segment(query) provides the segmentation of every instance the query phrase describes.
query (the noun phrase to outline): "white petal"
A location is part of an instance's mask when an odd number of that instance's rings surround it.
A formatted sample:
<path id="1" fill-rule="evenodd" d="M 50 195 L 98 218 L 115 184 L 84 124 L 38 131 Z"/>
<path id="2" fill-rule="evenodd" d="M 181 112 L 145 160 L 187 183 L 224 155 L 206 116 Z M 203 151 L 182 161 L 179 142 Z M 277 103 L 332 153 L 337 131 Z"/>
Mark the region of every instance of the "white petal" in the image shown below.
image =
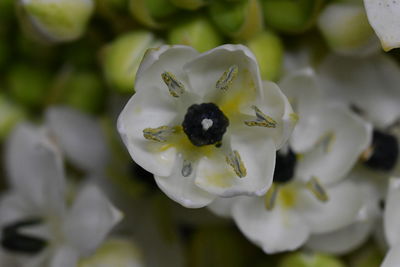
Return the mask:
<path id="1" fill-rule="evenodd" d="M 31 203 L 24 198 L 23 195 L 19 194 L 11 193 L 7 193 L 2 196 L 0 200 L 0 225 L 4 226 L 4 225 L 9 223 L 13 223 L 18 220 L 22 219 L 26 219 L 28 217 L 37 216 L 37 210 L 32 207 Z"/>
<path id="2" fill-rule="evenodd" d="M 350 181 L 344 181 L 336 185 L 326 188 L 327 194 L 330 199 L 326 202 L 321 202 L 314 197 L 309 191 L 304 191 L 299 195 L 298 206 L 299 211 L 308 223 L 310 227 L 310 231 L 313 233 L 324 233 L 333 231 L 347 226 L 356 221 L 358 213 L 363 206 L 363 190 L 359 189 L 358 185 Z"/>
<path id="3" fill-rule="evenodd" d="M 79 256 L 76 250 L 70 247 L 62 247 L 55 250 L 53 257 L 50 259 L 49 267 L 76 267 L 78 263 Z"/>
<path id="4" fill-rule="evenodd" d="M 237 202 L 239 198 L 242 198 L 239 196 L 235 197 L 229 198 L 218 198 L 211 203 L 207 208 L 212 211 L 215 215 L 217 215 L 221 217 L 227 218 L 231 217 L 232 209 L 233 205 Z"/>
<path id="5" fill-rule="evenodd" d="M 382 267 L 398 267 L 400 264 L 400 246 L 396 246 L 392 248 L 391 248 L 385 257 L 381 266 Z"/>
<path id="6" fill-rule="evenodd" d="M 371 25 L 380 39 L 384 50 L 387 51 L 393 48 L 400 47 L 400 4 L 398 1 L 388 0 L 364 0 L 365 7 L 367 12 L 368 19 Z"/>
<path id="7" fill-rule="evenodd" d="M 73 164 L 87 171 L 102 170 L 106 165 L 109 153 L 104 134 L 99 122 L 88 115 L 66 107 L 51 107 L 46 112 L 46 120 L 51 131 L 55 136 L 57 141 L 60 145 L 68 158 Z"/>
<path id="8" fill-rule="evenodd" d="M 164 45 L 159 48 L 153 49 L 149 49 L 146 53 L 140 65 L 136 75 L 135 88 L 136 91 L 146 90 L 150 87 L 157 87 L 168 93 L 168 89 L 162 79 L 161 74 L 166 71 L 172 73 L 180 80 L 184 82 L 186 81 L 186 75 L 183 71 L 183 66 L 199 54 L 196 50 L 188 46 L 176 45 L 172 46 Z"/>
<path id="9" fill-rule="evenodd" d="M 66 219 L 64 226 L 64 231 L 67 242 L 81 254 L 86 254 L 93 251 L 103 240 L 110 231 L 122 218 L 122 214 L 111 204 L 103 193 L 94 185 L 87 184 L 83 186 L 76 199 Z"/>
<path id="10" fill-rule="evenodd" d="M 149 88 L 146 90 L 139 91 L 131 98 L 118 118 L 118 130 L 133 160 L 146 170 L 156 175 L 163 176 L 168 176 L 171 174 L 176 155 L 176 149 L 172 147 L 168 149 L 162 149 L 163 143 L 157 143 L 154 141 L 146 140 L 143 135 L 144 128 L 157 128 L 163 126 L 176 126 L 170 125 L 177 114 L 174 103 L 174 99 L 167 92 L 163 93 L 159 92 L 157 88 Z"/>
<path id="11" fill-rule="evenodd" d="M 391 178 L 390 180 L 387 198 L 386 201 L 384 215 L 383 220 L 384 218 L 384 227 L 386 239 L 390 246 L 400 245 L 400 231 L 399 227 L 400 221 L 400 212 L 399 208 L 400 202 L 400 178 Z"/>
<path id="12" fill-rule="evenodd" d="M 34 208 L 41 210 L 50 210 L 54 212 L 62 212 L 64 207 L 64 202 L 65 182 L 63 165 L 61 156 L 56 147 L 52 144 L 43 131 L 38 129 L 31 125 L 27 124 L 21 124 L 12 132 L 9 139 L 6 144 L 5 161 L 6 159 L 6 169 L 13 189 L 23 196 Z"/>
<path id="13" fill-rule="evenodd" d="M 166 177 L 155 176 L 155 180 L 162 191 L 175 201 L 188 208 L 198 208 L 206 206 L 214 200 L 216 196 L 207 192 L 195 185 L 194 180 L 195 175 L 196 177 L 197 168 L 196 163 L 192 163 L 192 173 L 187 177 L 182 176 L 183 159 L 180 156 L 176 161 L 172 172 L 170 176 Z"/>
<path id="14" fill-rule="evenodd" d="M 354 165 L 363 151 L 367 148 L 371 141 L 372 128 L 370 124 L 364 121 L 346 109 L 341 107 L 326 107 L 318 116 L 318 122 L 314 131 L 319 133 L 319 140 L 312 150 L 304 153 L 298 162 L 296 172 L 297 176 L 307 180 L 314 176 L 319 178 L 320 182 L 324 184 L 330 184 L 338 181 L 344 178 Z"/>
<path id="15" fill-rule="evenodd" d="M 185 65 L 184 69 L 188 75 L 192 90 L 201 98 L 218 93 L 221 89 L 216 89 L 216 84 L 224 72 L 234 65 L 238 66 L 238 72 L 236 77 L 232 84 L 232 88 L 230 88 L 225 92 L 220 92 L 228 96 L 236 95 L 238 91 L 243 92 L 242 96 L 245 98 L 253 92 L 260 93 L 261 85 L 261 78 L 257 62 L 254 55 L 252 53 L 248 48 L 242 45 L 223 45 L 203 53 Z M 245 81 L 247 85 L 242 85 Z M 243 90 L 247 88 L 247 92 Z"/>
<path id="16" fill-rule="evenodd" d="M 306 222 L 293 211 L 276 206 L 272 211 L 267 211 L 264 205 L 264 197 L 243 197 L 233 208 L 233 217 L 239 228 L 248 239 L 263 249 L 267 253 L 275 253 L 284 251 L 295 250 L 305 243 L 309 235 L 309 230 Z"/>
<path id="17" fill-rule="evenodd" d="M 232 167 L 227 163 L 224 155 L 212 157 L 204 157 L 199 161 L 195 183 L 201 188 L 211 193 L 224 197 L 228 197 L 245 194 L 248 195 L 263 195 L 272 184 L 273 174 L 275 163 L 276 152 L 274 142 L 269 138 L 264 139 L 259 136 L 254 134 L 250 131 L 240 134 L 231 135 L 231 149 L 238 152 L 240 156 L 247 173 L 245 177 L 239 178 Z"/>
<path id="18" fill-rule="evenodd" d="M 400 82 L 400 68 L 392 59 L 383 55 L 378 55 L 365 58 L 341 57 L 332 55 L 327 57 L 324 62 L 320 65 L 319 72 L 319 80 L 321 89 L 325 91 L 327 99 L 331 101 L 337 101 L 348 107 L 354 105 L 361 109 L 364 116 L 368 119 L 375 125 L 379 127 L 385 127 L 397 120 L 400 114 L 400 105 L 398 105 L 400 98 L 400 90 L 397 89 Z"/>
<path id="19" fill-rule="evenodd" d="M 345 254 L 349 252 L 354 250 L 360 246 L 367 240 L 371 233 L 375 225 L 375 221 L 371 220 L 373 221 L 361 222 L 352 224 L 349 226 L 340 229 L 336 231 L 330 232 L 323 234 L 319 234 L 311 235 L 310 239 L 307 242 L 305 246 L 313 250 L 328 253 L 340 255 Z"/>

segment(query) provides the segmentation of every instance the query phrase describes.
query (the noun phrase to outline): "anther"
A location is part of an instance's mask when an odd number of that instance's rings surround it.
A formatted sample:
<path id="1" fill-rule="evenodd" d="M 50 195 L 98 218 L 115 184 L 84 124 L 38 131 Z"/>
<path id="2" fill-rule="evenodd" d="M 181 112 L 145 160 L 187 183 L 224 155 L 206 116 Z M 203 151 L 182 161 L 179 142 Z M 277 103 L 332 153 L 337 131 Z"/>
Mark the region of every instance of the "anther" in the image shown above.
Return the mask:
<path id="1" fill-rule="evenodd" d="M 181 173 L 183 177 L 187 177 L 190 176 L 193 170 L 191 162 L 187 160 L 185 160 L 184 159 L 182 168 Z"/>
<path id="2" fill-rule="evenodd" d="M 226 161 L 233 169 L 238 177 L 241 178 L 245 177 L 247 175 L 247 171 L 242 160 L 238 151 L 234 150 L 227 156 L 226 157 Z"/>
<path id="3" fill-rule="evenodd" d="M 169 91 L 170 94 L 174 97 L 178 97 L 182 95 L 184 93 L 185 89 L 184 85 L 171 73 L 169 72 L 163 72 L 161 75 L 163 80 L 168 87 Z"/>
<path id="4" fill-rule="evenodd" d="M 325 153 L 329 153 L 332 149 L 333 146 L 336 139 L 336 135 L 332 132 L 329 132 L 322 136 L 322 137 L 317 144 L 322 146 L 323 150 Z"/>
<path id="5" fill-rule="evenodd" d="M 165 142 L 168 136 L 175 132 L 176 131 L 172 128 L 168 126 L 160 126 L 162 127 L 154 128 L 147 128 L 143 130 L 143 134 L 146 139 L 148 140 L 160 142 Z"/>
<path id="6" fill-rule="evenodd" d="M 272 184 L 265 196 L 265 208 L 270 211 L 275 207 L 276 202 L 278 195 L 280 187 L 279 185 L 273 184 Z"/>
<path id="7" fill-rule="evenodd" d="M 322 202 L 325 202 L 329 200 L 329 196 L 327 194 L 325 190 L 316 177 L 312 177 L 307 183 L 306 185 L 308 190 L 319 200 Z"/>
<path id="8" fill-rule="evenodd" d="M 277 124 L 277 123 L 274 119 L 267 115 L 262 112 L 258 107 L 254 106 L 252 106 L 255 112 L 256 118 L 255 120 L 245 121 L 244 123 L 248 126 L 255 126 L 271 128 L 275 128 Z"/>
<path id="9" fill-rule="evenodd" d="M 238 66 L 236 65 L 232 65 L 234 66 L 229 67 L 229 69 L 225 71 L 216 83 L 216 88 L 222 90 L 226 91 L 227 90 L 230 88 L 234 80 L 237 76 L 238 72 Z"/>
<path id="10" fill-rule="evenodd" d="M 2 231 L 1 246 L 6 250 L 19 253 L 33 255 L 41 252 L 47 245 L 47 241 L 41 238 L 21 233 L 21 229 L 35 226 L 43 222 L 39 219 L 34 218 L 20 221 L 5 226 Z"/>

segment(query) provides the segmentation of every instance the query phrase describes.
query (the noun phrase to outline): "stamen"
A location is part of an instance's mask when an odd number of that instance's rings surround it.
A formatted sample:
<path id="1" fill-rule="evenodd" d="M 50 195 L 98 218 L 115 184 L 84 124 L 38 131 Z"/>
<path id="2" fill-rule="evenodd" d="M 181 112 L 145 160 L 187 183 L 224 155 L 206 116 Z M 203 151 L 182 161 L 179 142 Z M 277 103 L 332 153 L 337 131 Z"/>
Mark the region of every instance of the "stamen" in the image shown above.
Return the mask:
<path id="1" fill-rule="evenodd" d="M 258 107 L 254 106 L 251 107 L 255 110 L 256 118 L 255 120 L 245 121 L 245 124 L 248 126 L 257 126 L 271 128 L 275 128 L 277 124 L 277 123 L 274 119 L 267 115 L 262 112 Z"/>
<path id="2" fill-rule="evenodd" d="M 210 119 L 203 119 L 201 122 L 203 130 L 206 131 L 211 127 L 212 127 L 213 123 L 214 122 Z"/>
<path id="3" fill-rule="evenodd" d="M 239 178 L 242 178 L 246 176 L 247 175 L 247 171 L 241 158 L 239 153 L 236 150 L 232 152 L 227 156 L 226 157 L 226 161 L 234 170 L 236 174 Z"/>
<path id="4" fill-rule="evenodd" d="M 3 228 L 2 233 L 1 244 L 4 249 L 9 251 L 32 255 L 36 254 L 40 252 L 44 249 L 47 244 L 47 241 L 41 238 L 20 233 L 21 228 L 25 228 L 38 225 L 42 222 L 40 219 L 33 218 L 35 219 L 31 219 L 20 221 L 7 225 Z"/>
<path id="5" fill-rule="evenodd" d="M 317 145 L 321 145 L 325 153 L 329 153 L 332 149 L 334 142 L 336 139 L 336 135 L 332 132 L 328 132 L 320 138 L 320 139 L 317 143 Z"/>
<path id="6" fill-rule="evenodd" d="M 216 88 L 225 91 L 229 89 L 229 88 L 232 84 L 233 80 L 237 77 L 238 71 L 238 66 L 236 65 L 234 65 L 229 68 L 229 69 L 225 71 L 219 79 L 216 84 Z"/>
<path id="7" fill-rule="evenodd" d="M 187 160 L 184 160 L 183 162 L 183 166 L 181 172 L 182 176 L 186 177 L 190 176 L 193 170 L 191 162 Z"/>
<path id="8" fill-rule="evenodd" d="M 322 202 L 325 202 L 329 200 L 329 198 L 325 190 L 316 177 L 312 177 L 307 183 L 307 187 L 313 194 L 316 198 Z"/>
<path id="9" fill-rule="evenodd" d="M 162 127 L 154 128 L 147 128 L 143 130 L 143 133 L 144 137 L 148 140 L 160 142 L 165 142 L 167 138 L 170 134 L 174 133 L 175 131 L 174 129 L 168 126 L 160 126 Z"/>
<path id="10" fill-rule="evenodd" d="M 184 93 L 185 89 L 184 85 L 171 73 L 169 72 L 163 72 L 161 75 L 163 80 L 168 87 L 169 91 L 170 94 L 174 97 L 178 97 L 182 95 Z"/>
<path id="11" fill-rule="evenodd" d="M 265 196 L 265 208 L 270 211 L 275 207 L 275 205 L 278 195 L 280 187 L 280 186 L 273 183 L 267 192 Z"/>

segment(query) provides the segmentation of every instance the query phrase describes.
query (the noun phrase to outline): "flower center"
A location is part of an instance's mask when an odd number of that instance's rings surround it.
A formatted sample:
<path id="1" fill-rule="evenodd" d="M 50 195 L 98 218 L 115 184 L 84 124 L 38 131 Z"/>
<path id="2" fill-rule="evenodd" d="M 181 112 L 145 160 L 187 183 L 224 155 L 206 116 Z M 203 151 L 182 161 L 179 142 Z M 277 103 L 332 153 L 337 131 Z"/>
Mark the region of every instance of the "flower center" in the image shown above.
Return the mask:
<path id="1" fill-rule="evenodd" d="M 364 164 L 371 168 L 378 170 L 389 171 L 393 169 L 396 164 L 398 158 L 399 150 L 398 146 L 398 142 L 395 136 L 382 132 L 378 130 L 374 130 L 372 143 L 370 149 L 366 151 L 368 152 L 367 159 Z"/>
<path id="2" fill-rule="evenodd" d="M 274 182 L 279 183 L 286 183 L 292 180 L 294 176 L 294 172 L 296 165 L 297 161 L 296 160 L 296 156 L 290 148 L 285 152 L 279 151 L 276 154 L 276 162 L 274 174 L 273 179 Z"/>
<path id="3" fill-rule="evenodd" d="M 9 251 L 14 252 L 33 255 L 39 253 L 44 249 L 47 244 L 47 241 L 41 238 L 37 237 L 27 234 L 21 233 L 22 228 L 27 228 L 39 225 L 42 222 L 41 219 L 35 218 L 29 218 L 31 219 L 22 220 L 5 226 L 2 230 L 2 234 L 1 245 L 4 249 Z"/>
<path id="4" fill-rule="evenodd" d="M 183 121 L 182 126 L 185 133 L 188 137 L 192 144 L 196 146 L 201 146 L 214 144 L 218 145 L 222 140 L 224 134 L 226 130 L 229 125 L 229 120 L 224 114 L 215 104 L 211 103 L 204 103 L 200 104 L 194 104 L 189 107 Z"/>

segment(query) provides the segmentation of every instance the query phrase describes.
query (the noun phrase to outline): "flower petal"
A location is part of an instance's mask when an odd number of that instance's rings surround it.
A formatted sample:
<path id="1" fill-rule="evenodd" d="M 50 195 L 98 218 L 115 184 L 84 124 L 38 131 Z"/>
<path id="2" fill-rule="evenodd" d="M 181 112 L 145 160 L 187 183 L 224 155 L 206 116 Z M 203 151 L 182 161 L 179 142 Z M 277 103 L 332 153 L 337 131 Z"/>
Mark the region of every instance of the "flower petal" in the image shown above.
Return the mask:
<path id="1" fill-rule="evenodd" d="M 322 234 L 311 235 L 310 239 L 307 242 L 305 246 L 313 250 L 328 253 L 339 255 L 342 255 L 354 250 L 363 244 L 367 240 L 371 233 L 375 225 L 375 221 L 371 219 L 370 221 L 354 223 L 348 226 L 335 231 Z"/>
<path id="2" fill-rule="evenodd" d="M 149 90 L 143 90 L 138 92 L 131 98 L 118 118 L 118 130 L 133 160 L 146 170 L 156 175 L 163 176 L 170 176 L 176 155 L 176 148 L 163 149 L 162 146 L 165 143 L 157 143 L 154 141 L 146 140 L 143 135 L 143 130 L 147 128 L 157 128 L 161 126 L 175 126 L 171 124 L 177 113 L 174 104 L 174 100 L 166 91 L 163 95 L 155 88 L 146 88 Z"/>
<path id="3" fill-rule="evenodd" d="M 381 266 L 382 267 L 398 267 L 400 263 L 400 246 L 398 245 L 389 250 L 389 251 L 386 255 Z"/>
<path id="4" fill-rule="evenodd" d="M 248 239 L 262 248 L 265 253 L 275 253 L 284 251 L 295 250 L 305 243 L 309 235 L 309 230 L 306 222 L 293 211 L 276 206 L 272 211 L 267 211 L 264 205 L 264 197 L 242 197 L 234 206 L 232 211 L 233 217 L 240 230 Z"/>
<path id="5" fill-rule="evenodd" d="M 304 153 L 299 160 L 296 171 L 297 176 L 307 180 L 314 176 L 318 178 L 322 184 L 330 184 L 338 181 L 344 178 L 354 165 L 362 152 L 367 148 L 371 141 L 371 137 L 372 129 L 371 125 L 349 111 L 341 107 L 328 107 L 321 111 L 318 117 L 317 127 L 314 132 L 318 132 L 320 141 L 314 146 L 314 149 Z"/>
<path id="6" fill-rule="evenodd" d="M 400 47 L 400 3 L 396 1 L 382 0 L 384 1 L 368 0 L 364 0 L 364 3 L 368 18 L 371 25 L 380 39 L 384 50 L 387 51 L 394 48 Z"/>
<path id="7" fill-rule="evenodd" d="M 384 215 L 383 219 L 384 221 L 384 227 L 386 239 L 390 246 L 400 245 L 400 228 L 399 230 L 400 216 L 399 208 L 400 202 L 400 178 L 391 178 L 389 184 L 388 192 L 386 200 Z"/>
<path id="8" fill-rule="evenodd" d="M 274 142 L 270 139 L 264 139 L 250 131 L 239 134 L 232 134 L 230 137 L 232 151 L 237 151 L 240 156 L 247 173 L 245 177 L 239 178 L 230 165 L 226 161 L 224 155 L 212 157 L 205 157 L 201 159 L 198 165 L 195 183 L 201 188 L 213 194 L 224 197 L 230 197 L 243 194 L 250 195 L 263 195 L 272 184 L 273 175 L 275 164 L 276 151 Z"/>
<path id="9" fill-rule="evenodd" d="M 398 119 L 400 114 L 400 105 L 398 105 L 400 97 L 400 90 L 398 90 L 398 84 L 400 84 L 400 68 L 392 59 L 383 55 L 378 55 L 365 58 L 342 57 L 333 55 L 327 57 L 318 70 L 320 87 L 326 92 L 326 97 L 331 101 L 335 100 L 347 106 L 354 105 L 361 110 L 361 114 L 371 121 L 375 125 L 379 127 L 384 127 L 390 125 Z"/>
<path id="10" fill-rule="evenodd" d="M 338 184 L 327 188 L 326 189 L 329 200 L 326 202 L 321 202 L 315 198 L 316 197 L 309 192 L 304 190 L 300 191 L 298 203 L 298 209 L 309 225 L 312 233 L 324 233 L 333 231 L 347 226 L 355 222 L 359 212 L 363 206 L 364 196 L 363 190 L 356 184 L 350 181 L 343 181 Z"/>
<path id="11" fill-rule="evenodd" d="M 64 226 L 64 233 L 68 243 L 80 253 L 80 255 L 92 252 L 103 240 L 110 231 L 122 218 L 122 214 L 110 203 L 106 197 L 95 185 L 87 184 L 82 187 L 66 219 Z"/>
<path id="12" fill-rule="evenodd" d="M 230 218 L 231 216 L 233 206 L 241 196 L 236 196 L 238 197 L 230 198 L 221 198 L 221 197 L 214 200 L 207 208 L 212 211 L 215 215 L 226 218 Z"/>
<path id="13" fill-rule="evenodd" d="M 207 192 L 195 185 L 194 181 L 194 177 L 196 176 L 197 169 L 194 163 L 192 163 L 192 173 L 187 177 L 182 176 L 183 158 L 179 156 L 175 163 L 171 176 L 165 177 L 155 176 L 156 182 L 162 191 L 175 201 L 188 208 L 198 208 L 203 207 L 209 204 L 214 200 L 216 196 Z"/>
<path id="14" fill-rule="evenodd" d="M 85 114 L 73 109 L 65 107 L 51 107 L 46 112 L 46 118 L 48 126 L 65 153 L 68 159 L 75 165 L 87 171 L 91 171 L 102 170 L 106 165 L 109 153 L 104 135 L 101 127 L 98 121 L 91 117 Z"/>
<path id="15" fill-rule="evenodd" d="M 77 251 L 70 247 L 62 247 L 56 249 L 53 256 L 50 261 L 49 266 L 50 267 L 68 267 L 77 266 L 79 257 Z"/>
<path id="16" fill-rule="evenodd" d="M 58 213 L 63 212 L 64 208 L 65 179 L 61 155 L 55 146 L 50 141 L 44 131 L 28 124 L 20 124 L 11 134 L 6 144 L 6 150 L 5 154 L 6 168 L 11 185 L 13 189 L 23 196 L 33 209 L 44 211 L 44 210 Z"/>
<path id="17" fill-rule="evenodd" d="M 216 88 L 216 84 L 223 74 L 225 72 L 232 66 L 237 66 L 238 70 L 237 75 L 230 88 L 225 92 L 221 92 L 228 97 L 235 97 L 237 101 L 249 98 L 252 92 L 257 94 L 260 93 L 261 85 L 261 78 L 256 58 L 248 48 L 242 45 L 222 45 L 199 55 L 194 59 L 185 65 L 184 69 L 188 75 L 193 93 L 197 94 L 200 98 L 204 98 L 206 96 L 212 96 L 223 90 Z M 252 96 L 255 97 L 254 93 Z"/>

